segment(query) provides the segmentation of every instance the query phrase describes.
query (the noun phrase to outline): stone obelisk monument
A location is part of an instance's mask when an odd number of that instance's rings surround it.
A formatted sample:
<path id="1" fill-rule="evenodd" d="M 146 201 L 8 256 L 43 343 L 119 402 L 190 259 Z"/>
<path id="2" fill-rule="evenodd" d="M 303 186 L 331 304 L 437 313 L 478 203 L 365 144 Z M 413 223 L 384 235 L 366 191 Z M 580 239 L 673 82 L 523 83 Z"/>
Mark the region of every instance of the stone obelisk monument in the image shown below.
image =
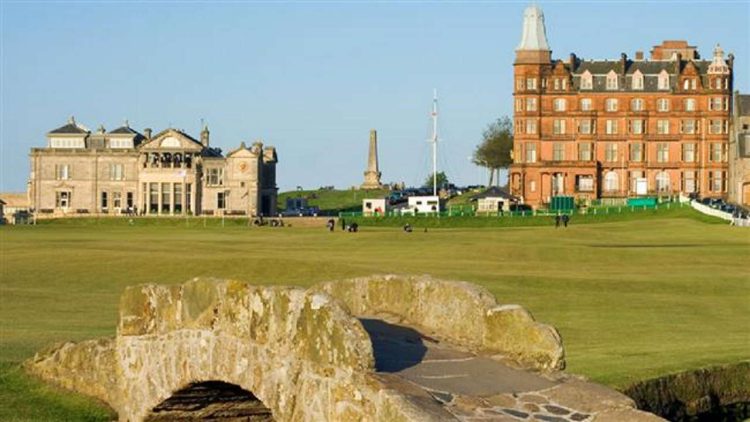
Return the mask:
<path id="1" fill-rule="evenodd" d="M 364 182 L 361 186 L 361 189 L 379 189 L 384 188 L 380 181 L 381 173 L 378 167 L 377 142 L 377 133 L 375 129 L 370 129 L 368 165 L 367 169 L 364 173 Z"/>

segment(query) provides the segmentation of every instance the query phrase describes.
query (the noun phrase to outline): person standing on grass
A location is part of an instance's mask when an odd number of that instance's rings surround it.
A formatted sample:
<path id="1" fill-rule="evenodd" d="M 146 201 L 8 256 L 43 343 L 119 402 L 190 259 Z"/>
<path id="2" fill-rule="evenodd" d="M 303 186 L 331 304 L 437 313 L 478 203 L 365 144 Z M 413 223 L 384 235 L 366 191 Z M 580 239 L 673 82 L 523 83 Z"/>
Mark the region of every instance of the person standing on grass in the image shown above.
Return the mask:
<path id="1" fill-rule="evenodd" d="M 558 228 L 559 228 L 561 220 L 561 217 L 559 213 L 555 215 L 555 227 Z"/>
<path id="2" fill-rule="evenodd" d="M 346 223 L 344 218 L 342 218 L 340 219 L 341 223 L 341 228 L 342 230 L 346 230 Z"/>
<path id="3" fill-rule="evenodd" d="M 570 218 L 568 214 L 564 214 L 562 217 L 562 220 L 565 228 L 567 228 Z"/>

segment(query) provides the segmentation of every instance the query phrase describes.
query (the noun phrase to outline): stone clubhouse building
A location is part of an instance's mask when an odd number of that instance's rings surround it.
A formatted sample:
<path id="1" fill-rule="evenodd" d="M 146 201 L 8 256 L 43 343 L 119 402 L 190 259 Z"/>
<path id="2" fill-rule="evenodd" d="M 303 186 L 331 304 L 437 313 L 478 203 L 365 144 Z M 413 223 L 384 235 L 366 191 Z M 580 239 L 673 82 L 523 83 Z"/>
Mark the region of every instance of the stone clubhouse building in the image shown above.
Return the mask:
<path id="1" fill-rule="evenodd" d="M 181 130 L 170 128 L 153 135 L 151 129 L 145 129 L 143 135 L 127 124 L 108 132 L 102 126 L 94 133 L 71 118 L 66 124 L 47 133 L 47 147 L 32 149 L 30 154 L 31 166 L 29 185 L 30 206 L 39 216 L 104 215 L 228 215 L 267 216 L 275 214 L 277 204 L 276 169 L 277 157 L 275 148 L 255 141 L 249 148 L 244 143 L 224 156 L 220 149 L 209 146 L 209 129 L 204 127 L 198 140 Z"/>
<path id="2" fill-rule="evenodd" d="M 617 60 L 585 60 L 572 54 L 566 60 L 553 60 L 547 39 L 543 13 L 536 5 L 527 8 L 524 17 L 522 40 L 516 51 L 514 66 L 514 159 L 509 174 L 511 193 L 534 207 L 546 206 L 554 195 L 572 196 L 581 201 L 604 198 L 615 203 L 631 196 L 667 196 L 679 194 L 698 194 L 704 197 L 726 197 L 728 184 L 728 154 L 731 120 L 734 57 L 730 53 L 725 61 L 723 50 L 717 45 L 710 60 L 702 60 L 696 48 L 685 41 L 666 41 L 652 49 L 648 60 L 640 50 L 632 59 L 623 53 Z"/>

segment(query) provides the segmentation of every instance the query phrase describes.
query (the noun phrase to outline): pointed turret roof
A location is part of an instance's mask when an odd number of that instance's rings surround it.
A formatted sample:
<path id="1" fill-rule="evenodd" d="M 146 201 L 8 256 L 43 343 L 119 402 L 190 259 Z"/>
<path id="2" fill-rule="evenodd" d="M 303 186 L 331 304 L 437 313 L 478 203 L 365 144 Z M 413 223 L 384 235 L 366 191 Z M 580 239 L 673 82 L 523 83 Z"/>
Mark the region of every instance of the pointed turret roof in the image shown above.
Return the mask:
<path id="1" fill-rule="evenodd" d="M 546 30 L 544 22 L 544 15 L 541 8 L 534 3 L 525 9 L 524 14 L 524 20 L 522 37 L 521 41 L 516 50 L 531 51 L 546 50 L 550 50 L 546 35 Z"/>

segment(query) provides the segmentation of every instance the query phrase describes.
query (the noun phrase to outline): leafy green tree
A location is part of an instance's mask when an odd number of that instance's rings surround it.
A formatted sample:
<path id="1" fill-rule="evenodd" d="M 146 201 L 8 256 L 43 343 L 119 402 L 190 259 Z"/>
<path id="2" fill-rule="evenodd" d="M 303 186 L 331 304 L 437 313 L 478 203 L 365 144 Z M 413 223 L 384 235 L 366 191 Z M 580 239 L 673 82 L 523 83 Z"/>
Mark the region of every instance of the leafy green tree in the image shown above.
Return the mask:
<path id="1" fill-rule="evenodd" d="M 439 188 L 448 184 L 449 182 L 448 178 L 444 172 L 438 170 L 437 175 L 437 187 Z M 426 179 L 423 185 L 425 187 L 433 187 L 433 173 L 430 173 Z"/>
<path id="2" fill-rule="evenodd" d="M 487 168 L 490 174 L 488 186 L 492 186 L 495 179 L 499 186 L 499 173 L 500 169 L 506 169 L 512 164 L 513 138 L 513 125 L 512 121 L 509 117 L 505 116 L 489 124 L 483 133 L 483 137 L 482 141 L 476 148 L 473 155 L 473 160 L 474 164 Z"/>

